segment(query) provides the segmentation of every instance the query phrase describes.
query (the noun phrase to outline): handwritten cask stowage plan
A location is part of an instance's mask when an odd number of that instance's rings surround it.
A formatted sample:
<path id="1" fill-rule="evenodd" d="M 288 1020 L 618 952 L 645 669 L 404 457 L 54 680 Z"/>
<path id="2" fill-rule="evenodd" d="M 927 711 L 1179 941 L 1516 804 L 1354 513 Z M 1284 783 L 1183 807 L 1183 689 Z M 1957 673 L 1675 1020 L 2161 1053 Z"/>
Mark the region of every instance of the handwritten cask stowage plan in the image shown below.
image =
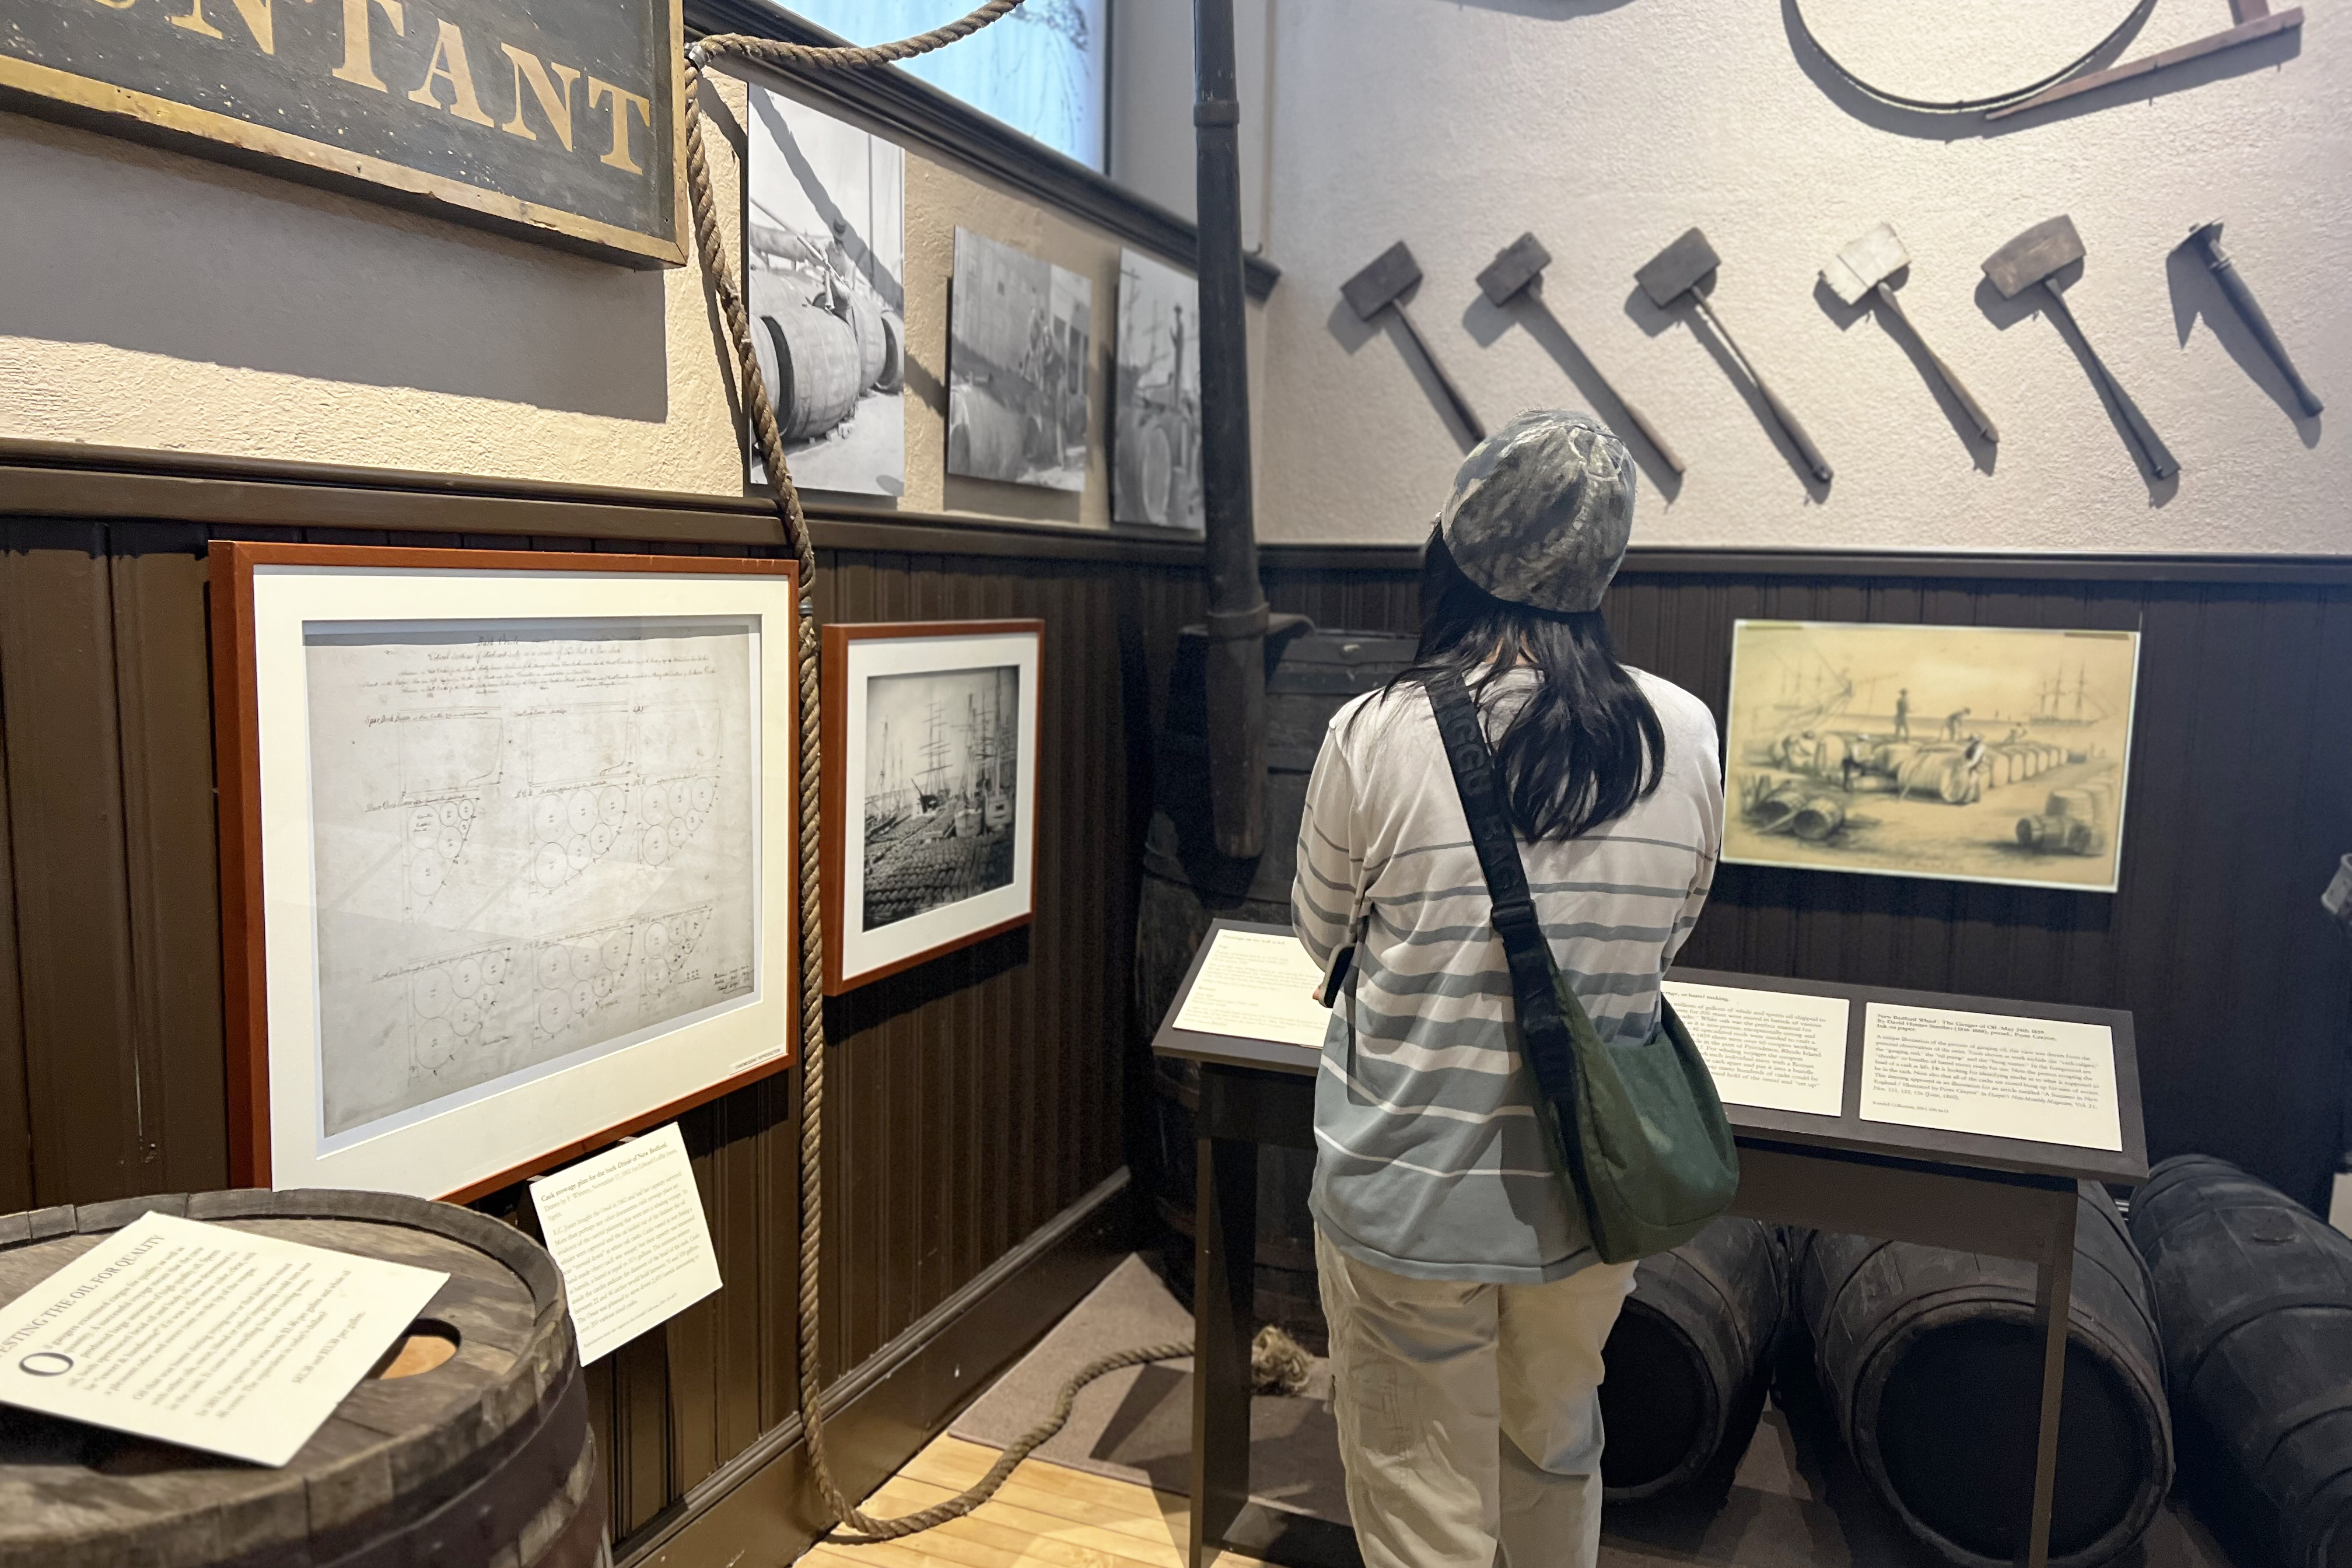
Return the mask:
<path id="1" fill-rule="evenodd" d="M 645 267 L 682 261 L 676 158 L 679 136 L 678 79 L 682 31 L 679 0 L 42 0 L 0 6 L 0 105 L 151 141 Z"/>

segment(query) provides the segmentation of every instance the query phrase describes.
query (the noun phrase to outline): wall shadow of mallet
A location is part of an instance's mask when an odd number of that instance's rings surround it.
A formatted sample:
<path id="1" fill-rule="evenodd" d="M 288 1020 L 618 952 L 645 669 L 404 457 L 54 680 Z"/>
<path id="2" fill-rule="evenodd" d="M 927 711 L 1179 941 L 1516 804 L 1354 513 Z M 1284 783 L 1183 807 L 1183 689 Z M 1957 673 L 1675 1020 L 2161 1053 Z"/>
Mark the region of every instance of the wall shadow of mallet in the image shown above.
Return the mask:
<path id="1" fill-rule="evenodd" d="M 1826 484 L 1832 479 L 1832 470 L 1790 410 L 1780 400 L 1709 307 L 1703 289 L 1718 270 L 1720 259 L 1699 228 L 1692 227 L 1636 271 L 1637 282 L 1654 306 L 1669 312 L 1686 299 L 1746 373 L 1781 430 L 1817 481 Z"/>
<path id="2" fill-rule="evenodd" d="M 2063 215 L 2032 226 L 1996 251 L 1981 264 L 1986 278 L 2001 296 L 2010 300 L 2038 282 L 2044 289 L 2056 320 L 2071 331 L 2090 367 L 2119 411 L 2129 434 L 2156 479 L 2168 479 L 2179 471 L 2179 464 L 2091 344 L 2052 278 L 2055 272 L 2084 258 L 2085 247 L 2069 216 Z"/>
<path id="3" fill-rule="evenodd" d="M 2212 221 L 2194 228 L 2184 244 L 2197 252 L 2262 349 L 2280 371 L 2306 416 L 2316 416 L 2325 410 L 2322 401 L 2302 378 L 2252 294 L 2221 246 L 2221 221 Z"/>
<path id="4" fill-rule="evenodd" d="M 1842 302 L 1852 307 L 1870 296 L 1910 332 L 1929 363 L 1988 444 L 2000 442 L 1998 428 L 1948 364 L 1934 351 L 1904 310 L 1887 279 L 1910 266 L 1908 253 L 1888 223 L 1881 222 L 1843 250 L 1821 269 L 1822 281 Z"/>
<path id="5" fill-rule="evenodd" d="M 1382 310 L 1392 310 L 1435 379 L 1456 416 L 1475 442 L 1485 440 L 1487 430 L 1411 317 L 1401 296 L 1420 282 L 1423 275 L 1405 243 L 1402 239 L 1341 286 L 1342 296 L 1359 319 L 1370 324 Z"/>
<path id="6" fill-rule="evenodd" d="M 1524 296 L 1533 307 L 1543 310 L 1572 345 L 1576 342 L 1541 296 L 1541 273 L 1552 258 L 1530 231 L 1499 252 L 1476 279 L 1484 295 L 1494 307 L 1505 308 L 1512 299 Z M 1607 395 L 1616 402 L 1643 437 L 1676 476 L 1686 471 L 1684 461 L 1639 409 L 1625 397 L 1577 343 L 1577 349 Z"/>

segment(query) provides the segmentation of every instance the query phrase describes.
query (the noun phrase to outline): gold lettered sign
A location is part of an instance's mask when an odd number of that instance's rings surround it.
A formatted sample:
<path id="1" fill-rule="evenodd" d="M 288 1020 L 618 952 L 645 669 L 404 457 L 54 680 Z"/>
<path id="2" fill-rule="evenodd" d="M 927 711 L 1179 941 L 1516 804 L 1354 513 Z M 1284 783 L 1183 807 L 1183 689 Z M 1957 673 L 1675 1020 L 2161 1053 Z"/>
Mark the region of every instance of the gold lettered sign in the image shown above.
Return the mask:
<path id="1" fill-rule="evenodd" d="M 150 140 L 637 265 L 683 261 L 676 162 L 681 136 L 679 0 L 0 0 L 0 105 Z"/>

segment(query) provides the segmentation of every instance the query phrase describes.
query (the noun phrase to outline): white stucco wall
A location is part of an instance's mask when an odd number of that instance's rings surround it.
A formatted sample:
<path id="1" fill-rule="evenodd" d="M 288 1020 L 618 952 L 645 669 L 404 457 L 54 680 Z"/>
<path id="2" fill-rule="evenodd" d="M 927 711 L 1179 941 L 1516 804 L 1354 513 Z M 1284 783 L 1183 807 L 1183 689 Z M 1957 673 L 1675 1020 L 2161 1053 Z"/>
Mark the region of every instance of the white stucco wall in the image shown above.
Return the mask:
<path id="1" fill-rule="evenodd" d="M 1426 274 L 1412 310 L 1490 425 L 1528 405 L 1583 401 L 1527 324 L 1485 307 L 1474 279 L 1496 249 L 1531 228 L 1554 254 L 1545 297 L 1595 362 L 1662 426 L 1690 465 L 1677 496 L 1645 488 L 1635 538 L 1649 543 L 2063 550 L 2352 552 L 2352 451 L 2324 423 L 2352 417 L 2352 298 L 2340 270 L 2352 256 L 2352 29 L 2339 12 L 2314 5 L 2301 38 L 2258 45 L 2143 84 L 2137 97 L 1983 135 L 1972 121 L 1948 125 L 1948 139 L 1876 128 L 1840 106 L 1801 66 L 1781 0 L 1275 0 L 1269 253 L 1285 273 L 1266 315 L 1266 435 L 1260 447 L 1260 531 L 1270 540 L 1418 539 L 1461 453 L 1393 328 L 1368 331 L 1346 311 L 1339 285 L 1397 237 L 1410 241 Z M 2028 224 L 2071 211 L 2089 249 L 2069 299 L 2088 333 L 2182 464 L 2178 481 L 2146 482 L 2076 356 L 2050 321 L 1986 299 L 1979 263 Z M 1690 327 L 1662 321 L 1634 291 L 1633 270 L 1690 224 L 1701 225 L 1725 259 L 1714 298 L 1726 323 L 1801 416 L 1837 472 L 1826 493 L 1812 493 Z M 1873 318 L 1824 308 L 1814 280 L 1821 263 L 1880 218 L 1893 221 L 1916 258 L 1902 301 L 2001 426 L 1998 454 L 1973 453 L 1896 337 Z M 2198 220 L 2227 219 L 2229 248 L 2309 381 L 2339 406 L 2315 421 L 2293 416 L 2281 386 L 2231 318 L 2218 335 L 2201 312 L 2225 307 L 2201 268 L 2168 255 Z M 2130 52 L 2142 54 L 2229 25 L 2221 0 L 2160 5 Z M 1883 6 L 1891 31 L 1917 7 Z"/>
<path id="2" fill-rule="evenodd" d="M 79 130 L 0 112 L 0 437 L 705 493 L 740 493 L 742 462 L 698 268 L 636 271 Z M 907 179 L 908 510 L 1100 527 L 1108 522 L 1108 403 L 1119 241 L 921 150 L 909 150 Z M 950 478 L 943 473 L 948 289 L 957 226 L 961 224 L 1091 278 L 1097 338 L 1090 382 L 1091 460 L 1083 493 Z M 712 167 L 724 230 L 737 233 L 736 160 L 715 142 Z M 721 92 L 740 119 L 742 85 L 721 78 Z"/>

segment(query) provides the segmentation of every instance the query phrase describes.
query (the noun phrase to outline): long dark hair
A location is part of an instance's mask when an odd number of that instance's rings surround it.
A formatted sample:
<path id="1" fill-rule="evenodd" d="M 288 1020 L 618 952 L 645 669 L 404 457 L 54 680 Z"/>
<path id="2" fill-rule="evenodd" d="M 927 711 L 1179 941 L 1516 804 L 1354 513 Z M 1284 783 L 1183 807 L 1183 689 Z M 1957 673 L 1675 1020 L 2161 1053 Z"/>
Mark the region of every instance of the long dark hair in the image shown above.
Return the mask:
<path id="1" fill-rule="evenodd" d="M 1601 613 L 1553 613 L 1498 599 L 1464 575 L 1438 534 L 1432 532 L 1421 574 L 1422 627 L 1413 662 L 1383 688 L 1384 697 L 1447 668 L 1460 674 L 1481 706 L 1494 683 L 1514 669 L 1531 666 L 1540 677 L 1535 690 L 1517 710 L 1495 747 L 1514 828 L 1528 840 L 1570 839 L 1619 816 L 1657 789 L 1664 766 L 1664 736 L 1652 704 L 1616 658 Z"/>

